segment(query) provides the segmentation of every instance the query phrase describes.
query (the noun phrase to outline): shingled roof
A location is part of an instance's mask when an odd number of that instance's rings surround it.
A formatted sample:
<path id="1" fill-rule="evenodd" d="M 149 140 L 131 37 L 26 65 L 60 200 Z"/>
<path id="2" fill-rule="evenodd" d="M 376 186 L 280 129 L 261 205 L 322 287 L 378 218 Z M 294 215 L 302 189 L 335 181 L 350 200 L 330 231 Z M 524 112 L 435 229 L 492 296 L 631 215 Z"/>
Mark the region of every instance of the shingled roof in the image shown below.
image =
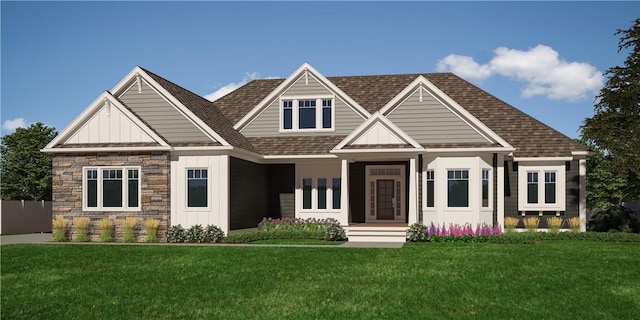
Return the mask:
<path id="1" fill-rule="evenodd" d="M 571 151 L 587 151 L 588 149 L 559 132 L 481 89 L 451 73 L 428 73 L 426 74 L 414 74 L 328 77 L 326 78 L 334 84 L 370 113 L 378 111 L 419 76 L 422 75 L 483 123 L 515 148 L 514 157 L 546 157 L 571 156 Z M 232 123 L 236 123 L 249 112 L 281 83 L 284 79 L 266 79 L 252 81 L 219 99 L 214 103 L 219 109 Z M 259 147 L 260 153 L 267 154 L 291 154 L 295 147 L 291 145 L 289 150 L 278 148 Z M 268 145 L 275 146 L 278 138 L 272 138 Z M 327 143 L 334 140 L 336 136 L 326 136 Z M 300 154 L 306 154 L 307 148 L 302 148 Z M 312 143 L 316 144 L 320 143 L 317 136 Z M 252 139 L 254 145 L 262 140 Z"/>

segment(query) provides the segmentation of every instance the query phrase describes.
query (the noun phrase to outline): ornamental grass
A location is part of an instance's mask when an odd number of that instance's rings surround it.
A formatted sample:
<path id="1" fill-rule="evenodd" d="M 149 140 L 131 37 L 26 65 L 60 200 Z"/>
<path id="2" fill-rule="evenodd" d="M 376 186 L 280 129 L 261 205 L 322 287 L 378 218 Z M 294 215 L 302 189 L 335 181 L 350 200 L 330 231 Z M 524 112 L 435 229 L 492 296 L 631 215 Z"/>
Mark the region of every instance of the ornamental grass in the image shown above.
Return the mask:
<path id="1" fill-rule="evenodd" d="M 96 224 L 97 229 L 98 228 L 100 235 L 100 242 L 113 242 L 114 240 L 113 236 L 114 224 L 113 219 L 109 218 L 102 218 L 104 219 L 100 219 Z"/>
<path id="2" fill-rule="evenodd" d="M 86 242 L 90 241 L 88 233 L 89 233 L 90 218 L 86 217 L 74 217 L 73 220 L 73 225 L 75 228 L 76 232 L 76 236 L 74 240 L 78 242 Z"/>
<path id="3" fill-rule="evenodd" d="M 62 217 L 63 216 L 59 216 L 52 220 L 53 234 L 53 241 L 60 242 L 67 241 L 67 229 L 69 225 L 69 220 Z"/>
<path id="4" fill-rule="evenodd" d="M 134 217 L 127 217 L 121 222 L 121 226 L 123 230 L 123 236 L 122 241 L 127 243 L 131 243 L 136 241 L 135 235 L 135 231 L 137 227 L 138 221 L 138 219 Z"/>
<path id="5" fill-rule="evenodd" d="M 579 232 L 580 230 L 580 218 L 578 217 L 573 217 L 569 219 L 566 220 L 572 232 Z"/>
<path id="6" fill-rule="evenodd" d="M 527 217 L 523 219 L 525 227 L 526 228 L 528 232 L 536 232 L 537 229 L 539 224 L 539 219 L 538 217 L 530 216 L 532 217 Z"/>
<path id="7" fill-rule="evenodd" d="M 547 225 L 551 232 L 555 233 L 559 233 L 561 227 L 563 223 L 563 219 L 559 217 L 548 217 L 547 220 Z"/>
<path id="8" fill-rule="evenodd" d="M 519 222 L 519 218 L 513 217 L 505 217 L 504 223 L 506 232 L 514 232 Z"/>
<path id="9" fill-rule="evenodd" d="M 160 220 L 151 218 L 148 218 L 144 220 L 143 224 L 145 231 L 146 235 L 145 242 L 158 242 L 157 232 L 159 224 L 160 224 Z"/>

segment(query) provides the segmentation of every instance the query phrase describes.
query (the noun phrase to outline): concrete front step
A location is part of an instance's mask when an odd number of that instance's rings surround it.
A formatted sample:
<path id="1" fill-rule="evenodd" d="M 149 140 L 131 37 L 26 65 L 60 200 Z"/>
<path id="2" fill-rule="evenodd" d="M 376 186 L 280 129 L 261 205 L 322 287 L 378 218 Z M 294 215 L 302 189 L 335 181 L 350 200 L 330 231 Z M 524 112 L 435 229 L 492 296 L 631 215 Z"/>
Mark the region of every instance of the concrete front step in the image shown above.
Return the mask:
<path id="1" fill-rule="evenodd" d="M 349 239 L 349 242 L 406 242 L 406 233 L 407 227 L 386 227 L 369 226 L 365 227 L 346 227 L 346 234 Z"/>

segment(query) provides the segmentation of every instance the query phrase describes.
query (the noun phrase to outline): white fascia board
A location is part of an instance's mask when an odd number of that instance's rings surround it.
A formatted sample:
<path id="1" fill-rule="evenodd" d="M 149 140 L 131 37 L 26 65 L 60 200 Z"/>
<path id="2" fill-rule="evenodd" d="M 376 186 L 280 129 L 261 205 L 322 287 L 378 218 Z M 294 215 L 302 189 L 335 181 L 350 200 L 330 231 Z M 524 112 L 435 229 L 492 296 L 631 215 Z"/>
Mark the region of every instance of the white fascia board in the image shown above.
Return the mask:
<path id="1" fill-rule="evenodd" d="M 137 81 L 136 77 L 139 77 L 145 81 L 171 104 L 193 124 L 201 130 L 206 135 L 225 146 L 230 146 L 230 144 L 192 112 L 177 99 L 158 83 L 140 67 L 136 66 L 131 72 L 112 89 L 114 96 L 121 94 L 124 90 L 128 88 L 128 84 L 132 81 Z"/>
<path id="2" fill-rule="evenodd" d="M 526 162 L 543 162 L 562 161 L 570 161 L 574 159 L 573 157 L 513 157 L 513 161 Z"/>
<path id="3" fill-rule="evenodd" d="M 389 149 L 350 149 L 332 150 L 329 152 L 336 154 L 376 154 L 381 153 L 385 154 L 394 153 L 400 153 L 405 154 L 410 153 L 419 154 L 425 151 L 423 148 L 410 149 L 404 148 L 391 148 Z"/>
<path id="4" fill-rule="evenodd" d="M 470 121 L 473 125 L 470 126 L 484 137 L 492 139 L 504 147 L 511 148 L 512 146 L 497 134 L 451 98 L 430 81 L 420 74 L 418 77 L 380 110 L 381 113 L 385 115 L 399 104 L 405 96 L 420 86 L 418 85 L 423 85 L 428 89 L 427 92 L 437 100 L 447 107 L 455 109 L 454 113 L 465 122 Z"/>
<path id="5" fill-rule="evenodd" d="M 172 150 L 177 151 L 228 151 L 233 150 L 233 146 L 186 146 L 184 147 L 173 147 Z"/>
<path id="6" fill-rule="evenodd" d="M 367 119 L 371 114 L 320 73 L 307 62 L 305 62 L 289 76 L 277 87 L 240 120 L 234 125 L 234 129 L 240 131 L 247 125 L 267 107 L 271 104 L 271 102 L 279 96 L 291 86 L 297 78 L 307 72 L 311 73 L 319 82 L 327 87 L 331 91 L 335 92 L 337 96 L 353 108 L 363 119 Z"/>
<path id="7" fill-rule="evenodd" d="M 98 147 L 76 148 L 58 148 L 42 149 L 41 152 L 52 153 L 77 153 L 100 152 L 127 152 L 150 151 L 170 151 L 172 147 L 166 146 L 150 146 L 146 147 Z"/>
<path id="8" fill-rule="evenodd" d="M 593 155 L 593 152 L 589 151 L 572 151 L 571 154 L 574 158 L 585 158 Z"/>
<path id="9" fill-rule="evenodd" d="M 337 159 L 337 155 L 328 155 L 324 154 L 326 155 L 267 155 L 263 156 L 263 159 L 268 160 L 289 160 L 310 159 Z"/>
<path id="10" fill-rule="evenodd" d="M 363 134 L 377 122 L 383 123 L 382 124 L 393 133 L 403 140 L 408 144 L 412 145 L 415 149 L 423 149 L 423 147 L 411 137 L 393 123 L 380 112 L 378 111 L 373 114 L 373 115 L 354 130 L 344 139 L 337 145 L 335 146 L 333 150 L 343 150 L 344 147 L 354 142 Z"/>
<path id="11" fill-rule="evenodd" d="M 87 121 L 102 107 L 105 101 L 107 101 L 122 113 L 145 133 L 149 135 L 153 140 L 161 146 L 168 147 L 167 143 L 136 116 L 116 98 L 110 93 L 105 91 L 100 95 L 58 135 L 48 144 L 47 144 L 43 150 L 47 150 L 46 152 L 53 150 L 55 146 L 69 138 L 74 133 Z"/>

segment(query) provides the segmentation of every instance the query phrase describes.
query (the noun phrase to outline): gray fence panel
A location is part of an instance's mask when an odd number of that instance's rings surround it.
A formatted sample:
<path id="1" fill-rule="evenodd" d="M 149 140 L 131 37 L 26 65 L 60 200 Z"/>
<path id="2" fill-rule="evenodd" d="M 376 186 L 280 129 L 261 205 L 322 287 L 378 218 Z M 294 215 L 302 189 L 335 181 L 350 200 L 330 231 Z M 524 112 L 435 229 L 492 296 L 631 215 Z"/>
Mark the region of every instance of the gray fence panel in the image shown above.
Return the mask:
<path id="1" fill-rule="evenodd" d="M 52 201 L 0 201 L 0 233 L 4 234 L 23 233 L 51 232 L 52 228 Z"/>

